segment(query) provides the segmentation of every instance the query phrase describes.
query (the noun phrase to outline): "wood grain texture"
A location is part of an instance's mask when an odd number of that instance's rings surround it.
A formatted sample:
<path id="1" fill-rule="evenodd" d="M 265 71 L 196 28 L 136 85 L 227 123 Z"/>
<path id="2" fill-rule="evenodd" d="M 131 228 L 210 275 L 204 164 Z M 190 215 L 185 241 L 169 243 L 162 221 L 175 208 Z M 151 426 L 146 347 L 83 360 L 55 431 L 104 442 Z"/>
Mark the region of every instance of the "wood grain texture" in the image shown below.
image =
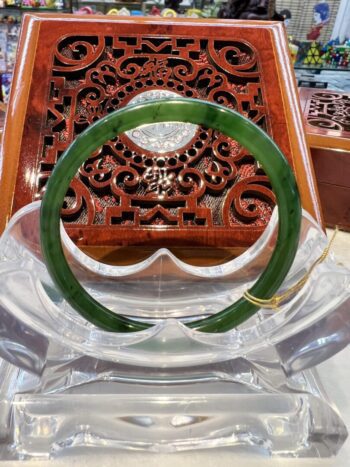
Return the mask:
<path id="1" fill-rule="evenodd" d="M 305 138 L 296 89 L 283 27 L 276 23 L 203 20 L 166 20 L 150 18 L 119 18 L 42 15 L 26 15 L 19 46 L 19 55 L 5 129 L 3 149 L 3 175 L 1 182 L 2 229 L 16 210 L 40 197 L 57 159 L 75 137 L 96 119 L 124 105 L 145 91 L 161 90 L 189 97 L 207 99 L 238 110 L 266 130 L 281 148 L 295 171 L 304 206 L 318 221 L 322 222 L 314 176 Z M 233 141 L 207 129 L 198 128 L 192 138 L 178 150 L 156 153 L 142 149 L 127 135 L 108 142 L 82 166 L 73 182 L 62 213 L 67 231 L 77 244 L 96 250 L 102 245 L 119 246 L 141 245 L 185 248 L 191 246 L 244 247 L 254 243 L 267 225 L 274 202 L 274 196 L 263 172 L 248 154 Z"/>
<path id="2" fill-rule="evenodd" d="M 350 94 L 336 91 L 323 91 L 301 88 L 300 95 L 308 142 L 310 146 L 314 166 L 326 225 L 333 227 L 337 226 L 345 230 L 350 230 Z"/>
<path id="3" fill-rule="evenodd" d="M 300 97 L 304 121 L 306 127 L 307 139 L 311 148 L 323 148 L 332 150 L 337 149 L 350 152 L 350 94 L 331 90 L 317 90 L 305 88 L 300 88 Z"/>
<path id="4" fill-rule="evenodd" d="M 333 185 L 321 182 L 319 184 L 319 189 L 322 206 L 324 211 L 325 219 L 327 226 L 332 227 L 336 226 L 341 229 L 346 231 L 350 231 L 350 187 Z"/>

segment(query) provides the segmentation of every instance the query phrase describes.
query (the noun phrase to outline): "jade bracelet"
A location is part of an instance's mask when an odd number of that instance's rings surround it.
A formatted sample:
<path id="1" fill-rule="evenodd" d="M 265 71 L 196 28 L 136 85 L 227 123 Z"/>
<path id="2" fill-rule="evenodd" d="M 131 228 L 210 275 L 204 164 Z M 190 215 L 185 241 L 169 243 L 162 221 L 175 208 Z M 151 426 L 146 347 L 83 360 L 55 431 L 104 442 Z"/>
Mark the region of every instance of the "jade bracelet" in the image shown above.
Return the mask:
<path id="1" fill-rule="evenodd" d="M 78 169 L 91 154 L 107 141 L 114 138 L 118 135 L 141 125 L 162 122 L 186 122 L 212 128 L 235 140 L 249 151 L 262 166 L 271 183 L 277 201 L 279 217 L 278 236 L 274 251 L 265 269 L 253 286 L 249 290 L 250 295 L 263 299 L 270 299 L 281 285 L 293 262 L 297 250 L 301 223 L 301 204 L 295 178 L 287 161 L 280 150 L 264 131 L 238 113 L 216 104 L 194 99 L 175 98 L 166 100 L 159 100 L 125 107 L 106 116 L 90 126 L 74 140 L 58 161 L 49 179 L 41 205 L 40 224 L 42 253 L 49 274 L 65 300 L 88 321 L 105 330 L 115 332 L 133 332 L 145 330 L 153 325 L 124 317 L 110 310 L 93 298 L 81 285 L 72 272 L 64 255 L 60 234 L 60 212 L 70 184 Z M 187 323 L 186 326 L 204 332 L 225 332 L 237 326 L 257 312 L 259 308 L 242 297 L 228 307 L 212 316 Z"/>

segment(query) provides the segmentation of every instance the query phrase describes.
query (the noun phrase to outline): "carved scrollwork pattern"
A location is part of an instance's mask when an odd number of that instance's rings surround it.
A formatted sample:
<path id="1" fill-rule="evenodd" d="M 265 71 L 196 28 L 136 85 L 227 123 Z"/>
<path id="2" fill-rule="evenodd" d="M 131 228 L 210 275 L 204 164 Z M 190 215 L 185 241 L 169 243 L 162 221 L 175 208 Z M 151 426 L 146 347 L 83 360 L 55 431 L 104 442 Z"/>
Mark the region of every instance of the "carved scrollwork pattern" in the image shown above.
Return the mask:
<path id="1" fill-rule="evenodd" d="M 75 178 L 67 197 L 62 216 L 67 225 L 104 225 L 114 228 L 132 226 L 140 228 L 164 225 L 176 228 L 192 227 L 203 228 L 207 227 L 264 226 L 269 221 L 275 200 L 265 175 L 257 169 L 253 158 L 234 141 L 215 131 L 195 126 L 189 131 L 184 145 L 176 149 L 162 143 L 157 153 L 137 144 L 152 137 L 146 131 L 141 135 L 138 129 L 107 142 L 86 161 Z M 85 37 L 65 36 L 56 45 L 53 63 L 45 133 L 42 139 L 42 157 L 39 161 L 39 174 L 37 191 L 39 198 L 45 189 L 45 183 L 58 158 L 76 136 L 96 120 L 125 105 L 146 91 L 174 93 L 183 97 L 207 99 L 238 111 L 271 133 L 265 100 L 258 53 L 252 45 L 245 42 L 190 38 L 159 38 L 135 35 L 124 37 L 89 36 Z M 164 124 L 160 131 L 178 136 L 178 128 Z M 326 106 L 336 105 L 334 101 Z"/>
<path id="2" fill-rule="evenodd" d="M 313 94 L 310 100 L 307 121 L 312 126 L 330 130 L 343 131 L 350 132 L 350 95 L 342 93 L 330 92 L 318 92 Z"/>

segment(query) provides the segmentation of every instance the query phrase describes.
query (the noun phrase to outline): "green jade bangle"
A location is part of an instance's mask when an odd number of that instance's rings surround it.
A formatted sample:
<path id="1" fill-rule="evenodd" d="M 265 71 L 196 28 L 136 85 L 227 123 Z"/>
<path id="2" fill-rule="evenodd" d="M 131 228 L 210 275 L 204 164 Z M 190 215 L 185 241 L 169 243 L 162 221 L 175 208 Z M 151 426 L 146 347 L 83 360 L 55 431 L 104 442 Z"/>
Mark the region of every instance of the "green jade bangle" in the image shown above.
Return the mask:
<path id="1" fill-rule="evenodd" d="M 297 250 L 301 223 L 301 204 L 295 178 L 287 161 L 280 150 L 263 130 L 238 113 L 219 105 L 195 99 L 176 98 L 167 100 L 159 100 L 125 107 L 106 116 L 93 124 L 80 134 L 59 159 L 49 179 L 41 205 L 40 224 L 42 252 L 49 274 L 67 302 L 88 321 L 105 330 L 115 332 L 135 332 L 150 328 L 153 324 L 141 322 L 118 315 L 95 300 L 80 284 L 72 272 L 64 255 L 60 234 L 60 212 L 70 184 L 78 169 L 91 154 L 107 141 L 114 138 L 118 135 L 141 125 L 162 122 L 185 122 L 205 126 L 219 131 L 235 140 L 253 154 L 262 166 L 270 181 L 277 200 L 279 219 L 278 237 L 274 251 L 266 268 L 248 292 L 259 299 L 269 299 L 275 294 L 286 276 L 293 262 Z M 204 332 L 225 332 L 232 329 L 252 316 L 259 308 L 242 297 L 237 301 L 218 313 L 209 317 L 186 323 L 188 327 Z"/>

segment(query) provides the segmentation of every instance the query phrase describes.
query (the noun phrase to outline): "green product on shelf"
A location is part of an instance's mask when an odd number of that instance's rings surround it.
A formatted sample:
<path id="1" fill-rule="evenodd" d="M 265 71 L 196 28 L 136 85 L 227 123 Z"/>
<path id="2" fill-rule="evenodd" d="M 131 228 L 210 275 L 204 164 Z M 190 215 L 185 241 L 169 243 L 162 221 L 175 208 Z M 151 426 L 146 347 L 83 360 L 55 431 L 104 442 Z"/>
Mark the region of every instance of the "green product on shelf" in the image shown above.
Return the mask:
<path id="1" fill-rule="evenodd" d="M 322 65 L 323 61 L 321 54 L 320 46 L 316 42 L 312 42 L 304 60 L 304 64 L 309 65 Z"/>

